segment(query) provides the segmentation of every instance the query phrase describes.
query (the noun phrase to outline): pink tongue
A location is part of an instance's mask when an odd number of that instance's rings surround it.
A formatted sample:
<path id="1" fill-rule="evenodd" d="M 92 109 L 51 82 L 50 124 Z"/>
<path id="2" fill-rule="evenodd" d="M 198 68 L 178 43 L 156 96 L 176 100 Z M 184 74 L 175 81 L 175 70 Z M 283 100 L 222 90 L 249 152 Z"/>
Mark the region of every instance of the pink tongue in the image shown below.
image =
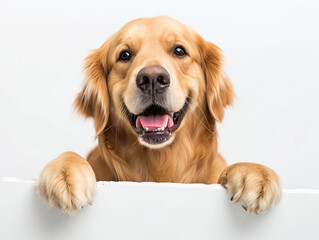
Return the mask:
<path id="1" fill-rule="evenodd" d="M 136 121 L 136 127 L 138 128 L 142 126 L 145 128 L 146 127 L 152 129 L 161 128 L 166 126 L 170 128 L 171 127 L 174 125 L 172 118 L 168 115 L 152 115 L 148 116 L 139 116 Z"/>

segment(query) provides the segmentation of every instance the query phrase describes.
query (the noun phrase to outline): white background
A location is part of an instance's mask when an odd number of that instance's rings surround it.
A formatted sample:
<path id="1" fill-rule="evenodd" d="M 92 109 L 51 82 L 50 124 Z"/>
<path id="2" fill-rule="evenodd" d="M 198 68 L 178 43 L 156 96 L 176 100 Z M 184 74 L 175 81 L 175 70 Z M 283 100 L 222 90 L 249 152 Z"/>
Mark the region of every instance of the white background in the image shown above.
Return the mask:
<path id="1" fill-rule="evenodd" d="M 226 68 L 234 84 L 237 97 L 233 108 L 228 109 L 224 123 L 218 126 L 220 151 L 229 163 L 244 161 L 261 163 L 273 168 L 280 174 L 284 188 L 304 187 L 309 188 L 319 188 L 319 153 L 318 149 L 319 121 L 319 1 L 296 1 L 170 1 L 53 1 L 49 2 L 32 0 L 26 1 L 0 0 L 0 176 L 37 177 L 46 163 L 64 151 L 72 150 L 84 156 L 95 146 L 93 125 L 91 121 L 85 121 L 73 112 L 72 103 L 83 79 L 82 67 L 84 58 L 89 54 L 89 50 L 99 47 L 109 35 L 116 31 L 127 22 L 135 18 L 162 15 L 171 16 L 192 27 L 206 39 L 216 44 L 223 49 L 226 57 Z"/>

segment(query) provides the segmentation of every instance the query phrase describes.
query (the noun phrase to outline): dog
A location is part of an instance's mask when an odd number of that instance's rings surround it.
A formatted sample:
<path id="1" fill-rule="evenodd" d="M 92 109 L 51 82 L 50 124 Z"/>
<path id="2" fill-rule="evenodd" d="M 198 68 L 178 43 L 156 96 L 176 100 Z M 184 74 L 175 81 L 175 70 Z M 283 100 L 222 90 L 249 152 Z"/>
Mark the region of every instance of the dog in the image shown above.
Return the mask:
<path id="1" fill-rule="evenodd" d="M 158 17 L 137 19 L 130 22 L 117 32 L 110 36 L 104 44 L 87 57 L 85 65 L 86 76 L 82 90 L 77 96 L 74 103 L 75 109 L 86 118 L 93 118 L 99 145 L 90 152 L 86 160 L 72 152 L 65 152 L 47 164 L 39 177 L 38 190 L 40 195 L 48 201 L 50 205 L 68 212 L 77 212 L 85 205 L 91 204 L 96 188 L 96 181 L 116 181 L 161 182 L 220 184 L 230 192 L 232 202 L 239 202 L 247 212 L 260 213 L 270 210 L 279 201 L 281 194 L 280 179 L 272 169 L 256 163 L 238 163 L 228 166 L 217 150 L 217 140 L 216 123 L 223 120 L 225 108 L 233 103 L 234 93 L 232 84 L 223 70 L 223 60 L 222 51 L 215 45 L 205 40 L 192 29 L 171 18 L 160 16 Z"/>

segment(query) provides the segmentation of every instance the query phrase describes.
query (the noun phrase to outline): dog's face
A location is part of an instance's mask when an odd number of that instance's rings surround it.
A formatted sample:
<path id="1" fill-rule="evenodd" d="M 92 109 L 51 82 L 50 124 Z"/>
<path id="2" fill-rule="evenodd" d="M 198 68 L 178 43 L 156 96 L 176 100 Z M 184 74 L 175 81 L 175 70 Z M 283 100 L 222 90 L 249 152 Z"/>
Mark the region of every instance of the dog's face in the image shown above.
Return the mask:
<path id="1" fill-rule="evenodd" d="M 222 72 L 221 65 L 222 57 L 219 49 L 211 43 L 204 41 L 195 31 L 168 17 L 157 17 L 153 18 L 138 19 L 127 24 L 118 32 L 114 34 L 97 50 L 88 57 L 86 65 L 87 77 L 82 91 L 77 98 L 75 104 L 81 113 L 94 118 L 97 134 L 101 133 L 107 126 L 111 126 L 121 121 L 124 128 L 120 129 L 136 136 L 141 144 L 151 148 L 161 148 L 173 142 L 176 134 L 184 128 L 194 118 L 195 110 L 200 109 L 203 114 L 211 116 L 203 116 L 205 120 L 209 119 L 221 121 L 224 113 L 224 107 L 232 102 L 233 93 L 231 84 Z M 201 120 L 197 116 L 197 121 Z"/>

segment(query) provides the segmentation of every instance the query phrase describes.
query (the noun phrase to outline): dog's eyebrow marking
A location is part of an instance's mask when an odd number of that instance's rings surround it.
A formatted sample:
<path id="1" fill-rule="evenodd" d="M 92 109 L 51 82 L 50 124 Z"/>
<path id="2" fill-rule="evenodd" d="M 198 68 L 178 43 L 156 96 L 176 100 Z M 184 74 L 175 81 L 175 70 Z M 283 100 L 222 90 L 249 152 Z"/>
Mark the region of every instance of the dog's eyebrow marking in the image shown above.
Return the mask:
<path id="1" fill-rule="evenodd" d="M 138 36 L 134 37 L 128 36 L 125 36 L 117 38 L 114 44 L 114 49 L 115 47 L 116 51 L 121 51 L 127 49 L 125 50 L 130 50 L 134 52 L 136 52 L 140 47 L 142 41 Z"/>
<path id="2" fill-rule="evenodd" d="M 169 34 L 164 34 L 162 37 L 162 41 L 164 44 L 165 48 L 170 50 L 175 47 L 179 46 L 183 46 L 188 54 L 189 50 L 190 49 L 191 49 L 190 45 L 184 38 L 180 37 L 175 33 L 167 33 Z"/>
<path id="3" fill-rule="evenodd" d="M 168 47 L 172 47 L 172 46 L 176 45 L 176 42 L 184 42 L 176 35 L 178 34 L 173 33 L 169 32 L 171 33 L 163 34 L 162 38 L 162 42 Z"/>
<path id="4" fill-rule="evenodd" d="M 128 45 L 134 42 L 132 41 L 131 37 L 119 37 L 115 40 L 114 45 L 117 46 L 123 44 Z"/>

